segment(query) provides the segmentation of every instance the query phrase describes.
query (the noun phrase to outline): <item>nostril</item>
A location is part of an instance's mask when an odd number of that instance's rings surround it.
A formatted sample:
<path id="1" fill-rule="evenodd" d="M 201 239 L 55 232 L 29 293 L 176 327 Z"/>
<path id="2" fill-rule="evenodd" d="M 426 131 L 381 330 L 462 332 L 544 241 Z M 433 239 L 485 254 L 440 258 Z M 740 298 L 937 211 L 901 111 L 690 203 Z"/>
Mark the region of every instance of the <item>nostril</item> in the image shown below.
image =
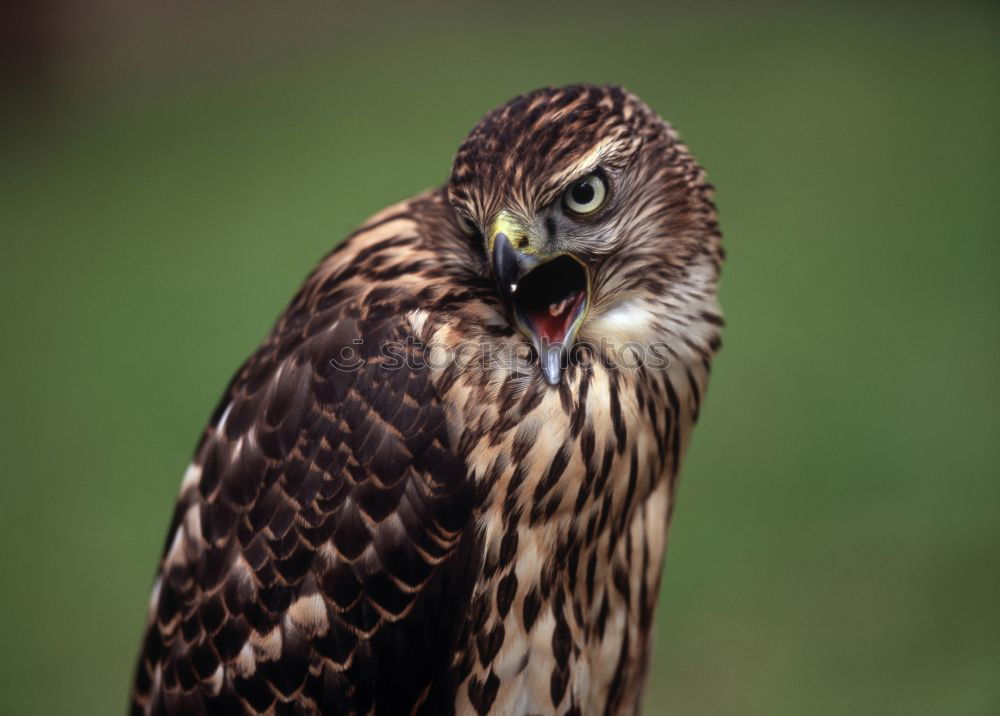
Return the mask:
<path id="1" fill-rule="evenodd" d="M 528 244 L 528 241 L 526 237 L 523 236 L 516 239 L 516 247 L 520 249 L 526 248 Z"/>

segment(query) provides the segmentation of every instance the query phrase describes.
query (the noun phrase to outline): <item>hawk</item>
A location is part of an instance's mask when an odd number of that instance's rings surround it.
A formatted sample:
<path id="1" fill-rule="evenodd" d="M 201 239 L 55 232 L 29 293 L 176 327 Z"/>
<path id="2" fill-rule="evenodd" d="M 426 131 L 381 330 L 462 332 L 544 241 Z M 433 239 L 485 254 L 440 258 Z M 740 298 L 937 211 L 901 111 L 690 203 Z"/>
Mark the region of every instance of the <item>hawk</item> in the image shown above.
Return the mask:
<path id="1" fill-rule="evenodd" d="M 703 397 L 723 323 L 715 295 L 724 251 L 706 175 L 673 129 L 636 96 L 618 87 L 577 85 L 522 94 L 484 117 L 458 149 L 448 183 L 374 215 L 319 263 L 262 345 L 236 373 L 205 429 L 183 481 L 152 593 L 131 702 L 133 713 L 635 713 L 640 703 L 678 470 Z"/>

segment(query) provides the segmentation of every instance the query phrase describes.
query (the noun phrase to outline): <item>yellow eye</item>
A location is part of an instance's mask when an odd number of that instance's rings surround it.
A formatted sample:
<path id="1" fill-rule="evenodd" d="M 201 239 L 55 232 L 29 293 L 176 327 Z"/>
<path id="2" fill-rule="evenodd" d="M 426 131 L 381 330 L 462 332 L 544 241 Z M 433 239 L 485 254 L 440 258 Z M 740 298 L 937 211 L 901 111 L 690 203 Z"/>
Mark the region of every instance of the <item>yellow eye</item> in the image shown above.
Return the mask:
<path id="1" fill-rule="evenodd" d="M 606 186 L 602 178 L 597 174 L 591 174 L 571 184 L 564 193 L 563 201 L 566 208 L 576 214 L 588 214 L 598 209 L 603 203 L 607 194 Z"/>
<path id="2" fill-rule="evenodd" d="M 474 236 L 478 234 L 478 229 L 472 220 L 468 217 L 458 212 L 457 217 L 458 223 L 464 233 L 470 236 Z"/>

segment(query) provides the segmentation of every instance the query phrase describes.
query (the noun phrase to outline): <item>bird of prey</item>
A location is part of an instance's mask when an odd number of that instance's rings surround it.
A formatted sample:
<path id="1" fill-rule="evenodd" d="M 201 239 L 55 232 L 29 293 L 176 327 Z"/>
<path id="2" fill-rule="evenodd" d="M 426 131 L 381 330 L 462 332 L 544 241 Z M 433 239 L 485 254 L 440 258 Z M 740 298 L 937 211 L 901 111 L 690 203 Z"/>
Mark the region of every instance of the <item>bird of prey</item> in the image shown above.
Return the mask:
<path id="1" fill-rule="evenodd" d="M 677 133 L 638 97 L 618 87 L 578 85 L 525 93 L 486 115 L 458 148 L 447 184 L 387 208 L 354 232 L 317 265 L 265 341 L 236 373 L 211 418 L 185 475 L 152 592 L 131 703 L 133 713 L 615 714 L 639 710 L 678 470 L 702 400 L 723 324 L 715 295 L 723 254 L 710 183 Z"/>

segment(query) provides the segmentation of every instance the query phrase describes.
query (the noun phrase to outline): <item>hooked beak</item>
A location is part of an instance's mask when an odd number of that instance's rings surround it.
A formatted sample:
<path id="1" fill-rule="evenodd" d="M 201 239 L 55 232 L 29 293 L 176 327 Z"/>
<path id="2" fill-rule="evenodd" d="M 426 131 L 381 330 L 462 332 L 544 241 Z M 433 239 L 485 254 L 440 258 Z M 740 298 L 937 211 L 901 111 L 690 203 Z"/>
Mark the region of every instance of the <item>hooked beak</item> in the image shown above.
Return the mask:
<path id="1" fill-rule="evenodd" d="M 558 386 L 571 349 L 590 303 L 590 286 L 588 270 L 580 260 L 569 254 L 539 255 L 523 234 L 511 236 L 510 223 L 502 212 L 491 238 L 490 256 L 498 293 L 510 310 L 520 331 L 530 339 L 538 352 L 542 373 L 549 384 Z"/>

